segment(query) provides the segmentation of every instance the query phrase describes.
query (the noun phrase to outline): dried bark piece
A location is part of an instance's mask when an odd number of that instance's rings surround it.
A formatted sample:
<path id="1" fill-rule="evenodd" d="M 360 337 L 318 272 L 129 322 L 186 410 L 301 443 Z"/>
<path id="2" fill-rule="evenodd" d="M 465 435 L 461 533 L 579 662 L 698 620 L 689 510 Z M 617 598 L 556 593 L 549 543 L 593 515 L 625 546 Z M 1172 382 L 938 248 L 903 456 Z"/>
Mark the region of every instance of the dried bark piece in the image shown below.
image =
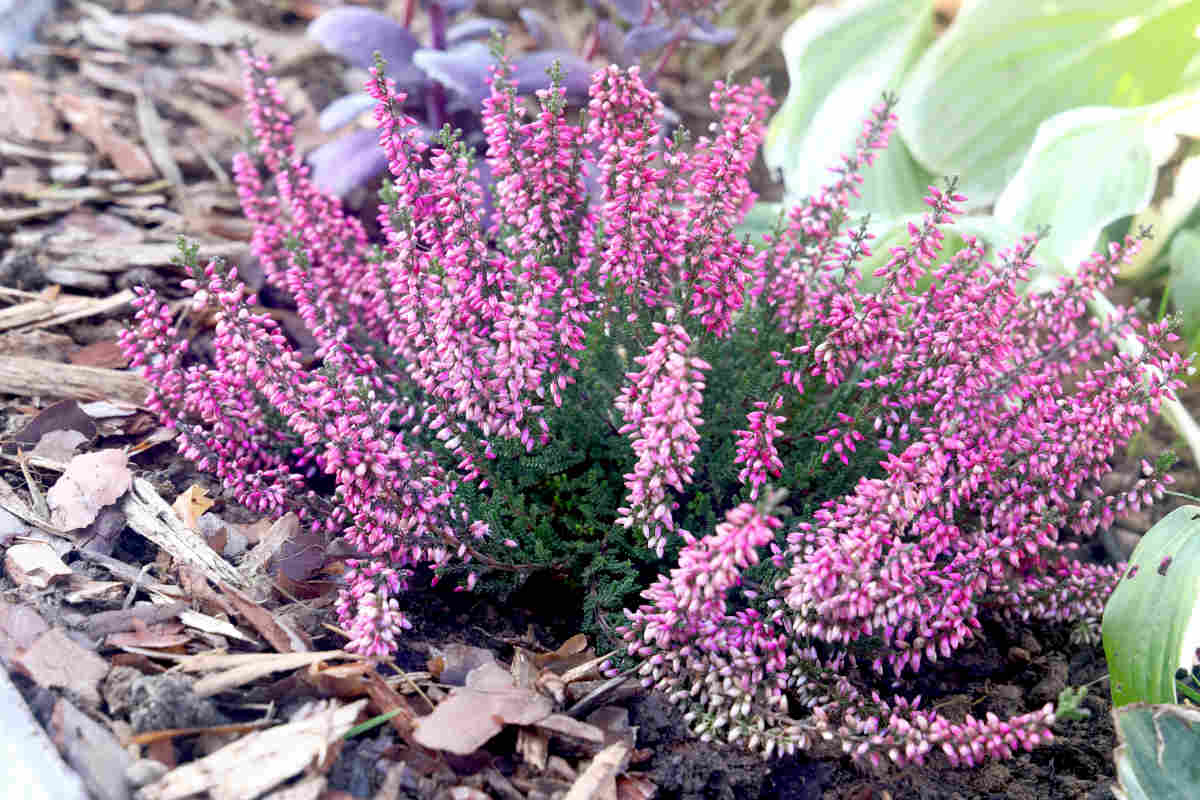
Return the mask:
<path id="1" fill-rule="evenodd" d="M 45 96 L 50 90 L 45 81 L 29 72 L 18 70 L 8 70 L 0 73 L 0 135 L 50 144 L 62 143 L 66 137 L 59 125 L 59 117 L 52 105 L 46 101 Z"/>
<path id="2" fill-rule="evenodd" d="M 149 384 L 140 376 L 123 371 L 68 365 L 62 363 L 15 357 L 0 357 L 0 393 L 22 396 L 64 397 L 85 400 L 98 400 L 103 399 L 124 401 L 140 407 L 144 404 L 149 391 Z"/>
<path id="3" fill-rule="evenodd" d="M 258 797 L 325 756 L 354 724 L 368 701 L 362 700 L 340 707 L 334 706 L 304 719 L 264 731 L 247 735 L 204 758 L 178 767 L 156 782 L 139 791 L 139 800 L 180 800 L 205 791 L 215 800 L 245 800 Z"/>
<path id="4" fill-rule="evenodd" d="M 115 116 L 119 108 L 98 98 L 61 92 L 54 99 L 54 105 L 67 121 L 101 152 L 112 160 L 113 164 L 126 179 L 138 181 L 157 177 L 155 167 L 144 148 L 116 130 Z"/>
<path id="5" fill-rule="evenodd" d="M 65 581 L 72 575 L 72 571 L 49 545 L 43 542 L 30 542 L 13 545 L 6 550 L 4 563 L 6 574 L 18 585 L 31 587 L 39 590 L 48 588 L 51 584 Z"/>
<path id="6" fill-rule="evenodd" d="M 618 742 L 605 748 L 593 758 L 589 765 L 579 776 L 563 800 L 593 800 L 597 798 L 616 798 L 616 778 L 626 767 L 632 749 L 624 743 Z"/>
<path id="7" fill-rule="evenodd" d="M 209 547 L 201 536 L 184 525 L 150 483 L 135 477 L 129 494 L 122 500 L 121 509 L 126 515 L 131 528 L 157 545 L 178 561 L 196 567 L 217 584 L 223 582 L 235 586 L 246 586 L 247 582 L 240 572 Z"/>
<path id="8" fill-rule="evenodd" d="M 125 774 L 133 760 L 111 731 L 85 714 L 65 699 L 59 699 L 55 706 L 48 726 L 50 735 L 69 765 L 79 773 L 92 796 L 98 800 L 129 800 L 131 793 Z"/>

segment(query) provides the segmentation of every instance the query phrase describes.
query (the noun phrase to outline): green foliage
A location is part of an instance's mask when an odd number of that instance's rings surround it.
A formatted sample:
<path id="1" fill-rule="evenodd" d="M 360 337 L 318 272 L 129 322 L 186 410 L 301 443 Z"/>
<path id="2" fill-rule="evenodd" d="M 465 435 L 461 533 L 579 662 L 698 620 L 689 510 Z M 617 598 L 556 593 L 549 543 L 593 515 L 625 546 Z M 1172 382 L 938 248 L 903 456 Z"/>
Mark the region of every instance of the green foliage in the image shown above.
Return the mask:
<path id="1" fill-rule="evenodd" d="M 1200 645 L 1200 506 L 1184 506 L 1175 510 L 1148 531 L 1135 548 L 1125 572 L 1105 607 L 1102 625 L 1103 642 L 1110 673 L 1110 684 L 1114 707 L 1137 702 L 1172 703 L 1177 701 L 1177 669 L 1191 669 Z"/>
<path id="2" fill-rule="evenodd" d="M 1114 760 L 1119 784 L 1112 787 L 1114 796 L 1119 800 L 1190 800 L 1200 795 L 1200 709 L 1168 704 L 1156 705 L 1137 703 L 1112 710 L 1119 744 L 1114 751 Z"/>
<path id="3" fill-rule="evenodd" d="M 602 644 L 610 643 L 605 631 L 621 618 L 622 609 L 636 605 L 639 592 L 676 558 L 679 541 L 675 538 L 663 559 L 647 548 L 642 532 L 615 525 L 616 511 L 626 501 L 625 475 L 633 471 L 636 461 L 628 436 L 618 433 L 624 422 L 612 406 L 627 373 L 641 368 L 624 354 L 644 352 L 648 332 L 630 324 L 593 322 L 576 383 L 566 388 L 561 409 L 548 404 L 545 416 L 554 439 L 528 454 L 518 441 L 493 441 L 497 458 L 486 462 L 487 489 L 465 484 L 457 492 L 474 518 L 487 522 L 492 533 L 480 548 L 499 561 L 526 567 L 516 571 L 482 570 L 478 588 L 505 601 L 524 588 L 537 587 L 535 602 L 561 608 L 563 616 L 580 616 L 583 631 Z M 726 510 L 749 498 L 749 490 L 738 481 L 735 431 L 745 428 L 754 401 L 769 400 L 781 389 L 772 370 L 771 351 L 786 351 L 797 342 L 776 330 L 761 309 L 744 312 L 733 335 L 699 348 L 696 354 L 713 366 L 706 375 L 701 448 L 694 461 L 694 480 L 679 497 L 675 518 L 680 527 L 703 536 L 723 521 Z M 882 454 L 872 446 L 860 446 L 848 465 L 820 461 L 826 446 L 813 437 L 839 424 L 837 412 L 853 415 L 863 427 L 874 421 L 876 395 L 856 389 L 851 379 L 835 391 L 796 397 L 795 391 L 779 392 L 791 399 L 779 412 L 787 418 L 777 445 L 785 468 L 777 483 L 790 488 L 783 514 L 810 515 L 821 503 L 848 492 L 862 476 L 877 473 Z M 748 584 L 766 583 L 774 568 L 768 563 L 746 573 Z M 622 346 L 599 345 L 602 337 L 615 338 Z M 445 570 L 461 574 L 468 568 L 459 566 Z"/>

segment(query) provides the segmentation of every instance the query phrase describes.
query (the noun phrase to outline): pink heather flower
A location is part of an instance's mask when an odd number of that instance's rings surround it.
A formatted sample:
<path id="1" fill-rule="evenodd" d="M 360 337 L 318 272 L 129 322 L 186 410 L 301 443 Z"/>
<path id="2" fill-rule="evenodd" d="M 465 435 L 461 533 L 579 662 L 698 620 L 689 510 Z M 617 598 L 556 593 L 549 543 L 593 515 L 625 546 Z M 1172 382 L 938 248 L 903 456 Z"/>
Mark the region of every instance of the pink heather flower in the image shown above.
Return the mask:
<path id="1" fill-rule="evenodd" d="M 757 499 L 760 486 L 766 482 L 768 474 L 776 478 L 780 476 L 783 466 L 775 442 L 780 433 L 779 425 L 787 421 L 785 417 L 768 413 L 768 402 L 756 401 L 753 406 L 757 409 L 747 415 L 748 429 L 735 431 L 738 437 L 737 452 L 734 463 L 745 465 L 737 477 L 744 484 L 748 483 L 751 487 L 750 500 Z M 776 409 L 782 408 L 783 397 L 777 394 L 770 406 Z"/>
<path id="2" fill-rule="evenodd" d="M 668 323 L 654 323 L 653 330 L 659 336 L 646 354 L 635 359 L 644 369 L 626 374 L 627 382 L 613 404 L 627 422 L 618 432 L 632 435 L 633 449 L 638 458 L 633 472 L 624 476 L 629 493 L 626 506 L 618 510 L 617 524 L 627 527 L 639 527 L 647 539 L 648 545 L 661 556 L 666 543 L 666 534 L 676 530 L 667 493 L 667 487 L 680 491 L 692 478 L 691 460 L 699 450 L 700 436 L 697 429 L 704 421 L 698 416 L 705 386 L 704 372 L 712 367 L 699 358 L 688 354 L 692 340 L 681 324 L 671 322 L 673 314 L 668 310 Z"/>

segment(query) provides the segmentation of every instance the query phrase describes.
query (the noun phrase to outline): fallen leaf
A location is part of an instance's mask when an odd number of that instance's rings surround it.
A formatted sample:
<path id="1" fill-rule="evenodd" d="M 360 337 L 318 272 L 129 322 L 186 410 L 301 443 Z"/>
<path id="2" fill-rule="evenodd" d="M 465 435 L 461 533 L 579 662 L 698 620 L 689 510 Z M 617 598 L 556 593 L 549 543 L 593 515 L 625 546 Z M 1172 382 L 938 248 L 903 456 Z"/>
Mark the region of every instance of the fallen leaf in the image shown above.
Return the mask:
<path id="1" fill-rule="evenodd" d="M 148 625 L 135 620 L 135 630 L 131 632 L 114 633 L 106 637 L 105 644 L 109 647 L 138 647 L 152 649 L 168 649 L 181 646 L 192 639 L 192 635 L 179 623 L 167 623 Z"/>
<path id="2" fill-rule="evenodd" d="M 198 484 L 194 484 L 178 496 L 172 506 L 179 518 L 190 528 L 195 531 L 199 531 L 199 524 L 198 519 L 214 505 L 214 501 L 208 496 L 206 489 Z"/>
<path id="3" fill-rule="evenodd" d="M 46 589 L 53 583 L 64 581 L 72 574 L 72 570 L 61 559 L 48 544 L 41 542 L 30 542 L 11 545 L 5 553 L 5 572 L 15 584 L 36 589 Z"/>
<path id="4" fill-rule="evenodd" d="M 433 656 L 427 665 L 427 669 L 438 682 L 455 686 L 464 685 L 468 674 L 474 669 L 485 664 L 496 664 L 496 658 L 490 650 L 457 643 L 451 643 L 441 647 L 436 646 L 432 647 Z"/>
<path id="5" fill-rule="evenodd" d="M 130 489 L 133 477 L 128 467 L 128 457 L 122 449 L 107 449 L 75 456 L 69 463 L 66 470 L 48 492 L 46 497 L 51 513 L 51 523 L 63 530 L 74 530 L 85 527 L 95 520 L 101 509 L 113 503 Z"/>
<path id="6" fill-rule="evenodd" d="M 537 654 L 534 658 L 535 665 L 541 668 L 553 665 L 560 666 L 555 662 L 571 662 L 560 667 L 559 672 L 581 661 L 586 660 L 587 656 L 577 661 L 572 661 L 573 657 L 584 654 L 588 645 L 588 640 L 585 634 L 576 634 L 563 643 L 558 649 L 551 653 Z"/>
<path id="7" fill-rule="evenodd" d="M 531 725 L 547 717 L 553 710 L 553 702 L 536 691 L 517 687 L 508 671 L 496 663 L 482 664 L 468 674 L 465 686 L 456 688 L 428 715 L 417 720 L 413 739 L 422 746 L 466 756 L 474 752 L 503 729 L 506 724 Z"/>
<path id="8" fill-rule="evenodd" d="M 76 430 L 53 430 L 43 435 L 31 452 L 31 456 L 61 463 L 67 463 L 75 455 L 75 451 L 83 444 L 89 441 L 88 437 Z"/>
<path id="9" fill-rule="evenodd" d="M 81 441 L 89 441 L 95 438 L 97 434 L 96 423 L 79 406 L 75 400 L 64 400 L 50 406 L 39 413 L 10 438 L 13 443 L 28 451 L 34 449 L 48 433 L 59 431 L 70 431 L 78 433 L 83 437 Z"/>
<path id="10" fill-rule="evenodd" d="M 222 583 L 219 587 L 226 598 L 236 607 L 239 614 L 280 653 L 308 652 L 312 650 L 312 643 L 305 634 L 277 616 L 272 614 L 241 591 Z"/>
<path id="11" fill-rule="evenodd" d="M 40 635 L 49 630 L 49 626 L 35 610 L 27 606 L 7 603 L 0 599 L 0 662 L 9 664 L 19 651 L 29 648 Z"/>
<path id="12" fill-rule="evenodd" d="M 100 702 L 99 685 L 109 671 L 109 664 L 98 655 L 83 648 L 58 628 L 51 628 L 36 639 L 32 645 L 17 654 L 12 661 L 14 668 L 44 688 L 64 688 L 73 691 L 92 708 L 98 706 Z"/>

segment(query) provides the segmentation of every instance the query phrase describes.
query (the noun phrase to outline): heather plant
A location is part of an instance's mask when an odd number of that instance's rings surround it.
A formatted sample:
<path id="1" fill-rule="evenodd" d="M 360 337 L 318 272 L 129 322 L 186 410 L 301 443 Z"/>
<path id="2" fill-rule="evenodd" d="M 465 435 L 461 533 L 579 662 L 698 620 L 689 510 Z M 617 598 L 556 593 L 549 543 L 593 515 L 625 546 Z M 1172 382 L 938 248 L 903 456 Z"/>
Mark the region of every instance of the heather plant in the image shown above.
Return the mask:
<path id="1" fill-rule="evenodd" d="M 874 109 L 826 187 L 795 206 L 757 248 L 733 232 L 756 200 L 747 178 L 772 101 L 761 84 L 715 84 L 710 100 L 719 120 L 692 144 L 680 131 L 658 149 L 663 108 L 636 68 L 607 67 L 592 75 L 585 115 L 573 122 L 558 74 L 531 115 L 514 92 L 511 63 L 498 52 L 482 114 L 497 214 L 485 224 L 474 150 L 447 126 L 430 146 L 377 62 L 368 84 L 391 177 L 378 206 L 382 240 L 370 243 L 359 222 L 317 189 L 294 148 L 291 123 L 264 60 L 247 54 L 246 89 L 255 148 L 234 162 L 243 209 L 256 226 L 252 246 L 271 283 L 290 292 L 320 347 L 312 370 L 229 266 L 188 256 L 193 308 L 216 319 L 213 360 L 193 358 L 165 303 L 143 290 L 123 348 L 155 388 L 149 403 L 177 430 L 182 454 L 221 477 L 232 496 L 265 515 L 293 511 L 320 533 L 345 536 L 356 551 L 336 607 L 351 648 L 375 657 L 392 653 L 407 626 L 404 593 L 423 567 L 467 590 L 484 581 L 548 578 L 546 604 L 583 594 L 594 624 L 622 643 L 620 658 L 636 663 L 645 681 L 682 703 L 698 736 L 737 739 L 768 754 L 835 744 L 865 763 L 918 763 L 937 752 L 956 765 L 1003 757 L 1051 738 L 1052 705 L 1014 718 L 950 718 L 913 695 L 911 679 L 973 641 L 987 616 L 1070 624 L 1091 637 L 1118 571 L 1076 559 L 1077 543 L 1161 493 L 1170 476 L 1156 464 L 1135 492 L 1107 494 L 1101 483 L 1112 457 L 1173 392 L 1186 361 L 1169 350 L 1170 325 L 1119 312 L 1104 324 L 1088 322 L 1086 304 L 1138 245 L 1130 238 L 1089 259 L 1048 293 L 1022 293 L 1038 239 L 1029 235 L 991 262 L 975 241 L 935 267 L 940 244 L 964 202 L 953 181 L 928 191 L 926 213 L 876 272 L 878 292 L 860 291 L 859 263 L 870 254 L 869 233 L 847 211 L 848 202 L 895 123 L 890 97 Z M 1137 336 L 1137 352 L 1113 352 L 1115 335 Z"/>

